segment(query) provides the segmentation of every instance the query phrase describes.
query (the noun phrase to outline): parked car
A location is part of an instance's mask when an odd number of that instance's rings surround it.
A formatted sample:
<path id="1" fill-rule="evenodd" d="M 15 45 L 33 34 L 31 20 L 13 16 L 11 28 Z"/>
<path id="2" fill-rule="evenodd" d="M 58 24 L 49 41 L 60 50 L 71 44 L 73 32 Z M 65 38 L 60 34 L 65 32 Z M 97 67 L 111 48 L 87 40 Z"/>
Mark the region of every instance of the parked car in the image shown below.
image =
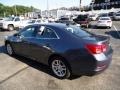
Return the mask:
<path id="1" fill-rule="evenodd" d="M 111 19 L 111 20 L 115 20 L 114 19 L 115 12 L 109 12 L 108 15 Z"/>
<path id="2" fill-rule="evenodd" d="M 83 26 L 88 28 L 90 25 L 90 20 L 88 16 L 89 15 L 78 15 L 78 17 L 72 20 L 75 22 L 79 24 L 81 25 L 79 26 Z"/>
<path id="3" fill-rule="evenodd" d="M 69 78 L 72 75 L 81 75 L 94 74 L 99 73 L 105 70 L 109 65 L 112 59 L 112 49 L 109 43 L 110 39 L 108 36 L 104 36 L 98 35 L 93 34 L 79 28 L 79 27 L 73 25 L 59 24 L 55 23 L 51 23 L 49 24 L 37 24 L 28 26 L 24 28 L 20 31 L 12 36 L 10 36 L 6 37 L 5 42 L 6 49 L 8 54 L 11 55 L 18 54 L 25 57 L 33 59 L 44 64 L 49 65 L 49 66 L 54 74 L 55 74 L 55 76 L 61 79 L 65 78 Z"/>
<path id="4" fill-rule="evenodd" d="M 63 17 L 59 18 L 56 22 L 57 23 L 66 23 L 64 24 L 69 23 L 69 21 L 72 21 L 67 17 Z"/>
<path id="5" fill-rule="evenodd" d="M 120 20 L 120 13 L 116 13 L 114 16 L 115 21 L 116 20 Z"/>
<path id="6" fill-rule="evenodd" d="M 108 17 L 108 13 L 102 13 L 98 15 L 97 20 L 98 20 L 102 17 Z"/>
<path id="7" fill-rule="evenodd" d="M 70 18 L 64 17 L 62 17 L 58 20 L 54 22 L 58 23 L 62 23 L 68 25 L 66 24 L 70 25 L 68 24 L 72 25 L 81 26 L 75 22 L 74 21 L 69 19 Z"/>
<path id="8" fill-rule="evenodd" d="M 29 20 L 24 20 L 20 23 L 19 27 L 20 29 L 25 27 L 29 25 L 35 24 L 39 24 L 44 22 L 40 19 L 31 19 Z"/>
<path id="9" fill-rule="evenodd" d="M 93 21 L 97 20 L 98 15 L 96 14 L 92 15 L 91 16 L 90 14 L 89 19 Z"/>
<path id="10" fill-rule="evenodd" d="M 110 17 L 100 17 L 100 18 L 97 22 L 96 26 L 99 27 L 106 27 L 111 28 L 112 26 L 112 21 Z"/>
<path id="11" fill-rule="evenodd" d="M 18 28 L 21 22 L 21 19 L 18 17 L 9 17 L 7 18 L 0 23 L 0 28 L 9 30 L 10 31 L 15 30 L 13 29 Z"/>

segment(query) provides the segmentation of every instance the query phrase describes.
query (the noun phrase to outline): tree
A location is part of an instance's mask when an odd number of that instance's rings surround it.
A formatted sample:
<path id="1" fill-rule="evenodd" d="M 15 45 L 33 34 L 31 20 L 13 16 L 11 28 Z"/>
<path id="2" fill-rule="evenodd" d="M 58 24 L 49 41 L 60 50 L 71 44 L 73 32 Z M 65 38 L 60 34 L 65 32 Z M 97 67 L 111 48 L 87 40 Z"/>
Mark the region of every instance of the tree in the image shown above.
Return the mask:
<path id="1" fill-rule="evenodd" d="M 28 7 L 20 5 L 16 5 L 9 7 L 11 6 L 6 6 L 1 3 L 0 4 L 0 17 L 2 17 L 12 15 L 16 15 L 17 12 L 17 15 L 22 15 L 20 14 L 24 15 L 25 13 L 34 11 L 39 10 L 35 8 L 31 6 L 32 7 Z M 15 9 L 16 9 L 16 10 L 15 11 Z"/>

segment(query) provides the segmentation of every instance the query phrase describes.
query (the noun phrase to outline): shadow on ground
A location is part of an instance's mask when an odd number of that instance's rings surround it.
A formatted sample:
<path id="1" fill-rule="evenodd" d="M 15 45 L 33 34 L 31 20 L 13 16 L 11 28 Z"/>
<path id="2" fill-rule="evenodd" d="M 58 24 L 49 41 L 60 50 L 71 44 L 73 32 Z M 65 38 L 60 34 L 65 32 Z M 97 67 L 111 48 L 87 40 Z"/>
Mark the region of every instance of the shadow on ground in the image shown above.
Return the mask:
<path id="1" fill-rule="evenodd" d="M 48 74 L 56 78 L 57 78 L 52 72 L 48 65 L 43 64 L 28 58 L 17 55 L 14 55 L 14 59 L 15 58 L 20 61 L 30 66 L 31 67 L 32 67 L 38 70 Z M 76 79 L 81 77 L 82 76 L 73 75 L 73 76 L 68 79 L 71 80 Z"/>
<path id="2" fill-rule="evenodd" d="M 108 32 L 108 31 L 104 33 L 112 36 L 112 37 L 116 39 L 120 39 L 120 31 L 116 32 L 118 31 L 110 31 Z"/>
<path id="3" fill-rule="evenodd" d="M 34 60 L 21 56 L 17 55 L 11 56 L 16 59 L 14 60 L 18 60 L 28 65 L 29 66 L 34 68 L 38 70 L 48 74 L 54 77 L 56 78 L 58 77 L 55 77 L 56 76 L 52 73 L 50 68 L 48 68 L 50 67 L 46 65 L 38 62 Z M 0 53 L 5 53 L 6 54 L 7 53 L 5 47 L 6 46 L 0 46 Z M 79 78 L 80 76 L 73 75 L 73 76 L 68 79 L 71 80 Z"/>

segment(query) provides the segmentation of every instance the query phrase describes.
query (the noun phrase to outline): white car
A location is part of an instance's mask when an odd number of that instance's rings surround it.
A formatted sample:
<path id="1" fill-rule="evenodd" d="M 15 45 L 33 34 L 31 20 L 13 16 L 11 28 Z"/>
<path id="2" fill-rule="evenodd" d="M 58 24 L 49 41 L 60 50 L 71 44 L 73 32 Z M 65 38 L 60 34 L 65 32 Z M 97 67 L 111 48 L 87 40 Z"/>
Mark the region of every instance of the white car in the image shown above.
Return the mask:
<path id="1" fill-rule="evenodd" d="M 116 20 L 120 20 L 120 13 L 116 13 L 114 16 L 115 21 Z"/>
<path id="2" fill-rule="evenodd" d="M 97 20 L 98 15 L 96 13 L 95 15 L 91 15 L 89 16 L 90 20 L 94 20 L 93 21 Z"/>
<path id="3" fill-rule="evenodd" d="M 15 28 L 19 27 L 20 23 L 21 23 L 21 19 L 18 17 L 10 17 L 3 19 L 0 23 L 0 28 L 9 30 L 10 31 L 14 30 Z"/>
<path id="4" fill-rule="evenodd" d="M 20 24 L 19 28 L 23 28 L 29 25 L 35 24 L 46 23 L 48 23 L 40 19 L 31 19 L 29 20 L 23 20 Z"/>
<path id="5" fill-rule="evenodd" d="M 112 26 L 112 21 L 110 17 L 100 17 L 98 21 L 97 22 L 96 26 L 99 27 L 106 27 L 111 28 Z"/>

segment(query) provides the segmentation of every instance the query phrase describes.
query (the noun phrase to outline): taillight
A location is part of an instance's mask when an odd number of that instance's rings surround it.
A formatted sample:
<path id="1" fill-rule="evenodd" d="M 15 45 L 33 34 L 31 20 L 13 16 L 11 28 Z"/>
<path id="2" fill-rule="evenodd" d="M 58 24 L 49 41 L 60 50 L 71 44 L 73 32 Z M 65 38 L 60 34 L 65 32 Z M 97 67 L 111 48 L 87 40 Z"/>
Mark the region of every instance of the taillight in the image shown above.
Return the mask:
<path id="1" fill-rule="evenodd" d="M 90 53 L 91 52 L 93 54 L 99 54 L 105 52 L 107 50 L 107 46 L 104 44 L 99 45 L 95 44 L 87 44 L 86 47 Z"/>

